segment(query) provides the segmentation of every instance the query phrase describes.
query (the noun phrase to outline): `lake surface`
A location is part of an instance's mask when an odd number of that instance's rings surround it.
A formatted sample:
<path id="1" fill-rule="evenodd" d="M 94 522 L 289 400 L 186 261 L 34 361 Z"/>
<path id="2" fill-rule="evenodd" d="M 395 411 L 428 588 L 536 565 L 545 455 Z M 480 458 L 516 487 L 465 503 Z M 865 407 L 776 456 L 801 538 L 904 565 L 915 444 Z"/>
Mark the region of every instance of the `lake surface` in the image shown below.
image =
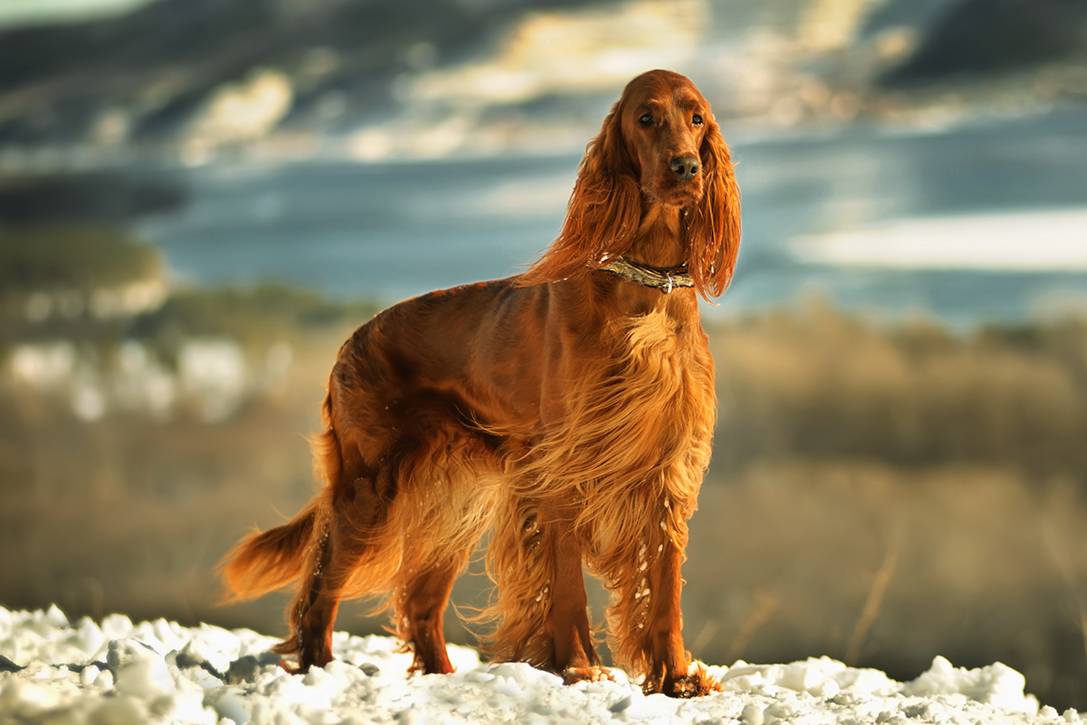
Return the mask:
<path id="1" fill-rule="evenodd" d="M 1068 110 L 1034 118 L 979 122 L 938 131 L 893 133 L 872 128 L 771 139 L 730 138 L 744 197 L 744 243 L 734 286 L 710 315 L 795 303 L 819 294 L 841 305 L 883 316 L 929 314 L 954 324 L 1020 319 L 1068 307 L 1087 307 L 1087 222 L 1087 164 L 1087 110 Z M 516 273 L 535 259 L 559 230 L 579 155 L 385 164 L 322 162 L 273 166 L 220 164 L 181 172 L 192 193 L 192 203 L 183 213 L 146 224 L 143 232 L 162 246 L 175 273 L 198 283 L 281 280 L 340 296 L 395 300 L 440 287 Z"/>

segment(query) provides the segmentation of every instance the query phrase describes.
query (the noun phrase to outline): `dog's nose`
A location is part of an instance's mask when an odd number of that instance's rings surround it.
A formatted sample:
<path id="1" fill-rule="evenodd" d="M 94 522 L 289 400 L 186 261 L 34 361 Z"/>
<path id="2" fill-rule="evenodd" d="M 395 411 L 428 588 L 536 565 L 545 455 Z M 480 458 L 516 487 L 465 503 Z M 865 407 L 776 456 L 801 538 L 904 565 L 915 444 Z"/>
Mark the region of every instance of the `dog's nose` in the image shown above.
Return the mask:
<path id="1" fill-rule="evenodd" d="M 695 176 L 699 170 L 699 161 L 698 157 L 692 155 L 676 156 L 671 160 L 670 165 L 671 170 L 683 181 L 689 180 Z"/>

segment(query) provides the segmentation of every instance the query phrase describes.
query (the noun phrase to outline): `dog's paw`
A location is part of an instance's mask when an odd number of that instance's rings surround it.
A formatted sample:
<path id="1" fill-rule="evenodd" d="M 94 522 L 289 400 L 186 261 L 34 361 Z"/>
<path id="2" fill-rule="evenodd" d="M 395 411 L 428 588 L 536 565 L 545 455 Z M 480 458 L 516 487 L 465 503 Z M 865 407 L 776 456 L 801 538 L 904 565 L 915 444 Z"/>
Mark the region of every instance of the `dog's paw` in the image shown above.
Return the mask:
<path id="1" fill-rule="evenodd" d="M 567 667 L 561 673 L 563 678 L 564 684 L 569 685 L 582 681 L 597 682 L 606 680 L 611 681 L 615 680 L 607 668 L 599 665 L 582 667 Z"/>
<path id="2" fill-rule="evenodd" d="M 701 662 L 692 662 L 687 675 L 675 679 L 671 684 L 670 691 L 665 693 L 671 696 L 681 698 L 690 698 L 699 697 L 722 691 L 722 686 L 715 678 L 711 676 Z"/>
<path id="3" fill-rule="evenodd" d="M 708 673 L 704 665 L 700 662 L 691 662 L 686 675 L 674 676 L 665 675 L 654 678 L 647 677 L 643 684 L 643 689 L 646 694 L 661 693 L 671 697 L 687 699 L 711 694 L 722 690 L 720 683 Z"/>
<path id="4" fill-rule="evenodd" d="M 309 668 L 296 661 L 290 660 L 286 658 L 280 658 L 278 662 L 279 667 L 286 672 L 293 675 L 298 674 L 306 674 Z"/>

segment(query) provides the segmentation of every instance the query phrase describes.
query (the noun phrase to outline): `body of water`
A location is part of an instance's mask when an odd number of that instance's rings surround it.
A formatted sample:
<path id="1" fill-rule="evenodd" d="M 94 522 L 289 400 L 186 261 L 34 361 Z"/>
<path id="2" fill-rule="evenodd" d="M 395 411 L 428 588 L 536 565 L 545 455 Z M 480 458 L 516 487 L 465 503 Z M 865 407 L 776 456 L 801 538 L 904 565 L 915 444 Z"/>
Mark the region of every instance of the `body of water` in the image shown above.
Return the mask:
<path id="1" fill-rule="evenodd" d="M 711 315 L 786 304 L 818 294 L 846 307 L 885 316 L 922 313 L 956 324 L 1019 319 L 1087 303 L 1087 111 L 1069 110 L 1038 117 L 982 122 L 927 132 L 864 129 L 763 140 L 731 138 L 744 198 L 744 243 L 735 284 Z M 150 222 L 144 231 L 164 249 L 175 273 L 198 283 L 280 280 L 340 296 L 395 300 L 440 287 L 516 273 L 534 260 L 559 231 L 579 155 L 385 164 L 319 162 L 273 166 L 218 164 L 182 172 L 193 202 L 182 214 Z"/>

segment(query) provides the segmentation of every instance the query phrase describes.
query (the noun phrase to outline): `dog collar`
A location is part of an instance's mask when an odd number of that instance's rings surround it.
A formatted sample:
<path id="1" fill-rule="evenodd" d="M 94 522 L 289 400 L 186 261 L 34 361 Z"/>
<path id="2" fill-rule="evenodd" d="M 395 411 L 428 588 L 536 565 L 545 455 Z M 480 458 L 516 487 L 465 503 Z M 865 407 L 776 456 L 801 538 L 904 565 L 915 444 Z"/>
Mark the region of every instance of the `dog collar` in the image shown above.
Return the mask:
<path id="1" fill-rule="evenodd" d="M 666 268 L 658 267 L 625 259 L 620 256 L 599 267 L 599 270 L 608 272 L 643 286 L 661 290 L 665 294 L 670 294 L 675 288 L 686 287 L 694 287 L 694 282 L 688 272 L 686 263 Z"/>

